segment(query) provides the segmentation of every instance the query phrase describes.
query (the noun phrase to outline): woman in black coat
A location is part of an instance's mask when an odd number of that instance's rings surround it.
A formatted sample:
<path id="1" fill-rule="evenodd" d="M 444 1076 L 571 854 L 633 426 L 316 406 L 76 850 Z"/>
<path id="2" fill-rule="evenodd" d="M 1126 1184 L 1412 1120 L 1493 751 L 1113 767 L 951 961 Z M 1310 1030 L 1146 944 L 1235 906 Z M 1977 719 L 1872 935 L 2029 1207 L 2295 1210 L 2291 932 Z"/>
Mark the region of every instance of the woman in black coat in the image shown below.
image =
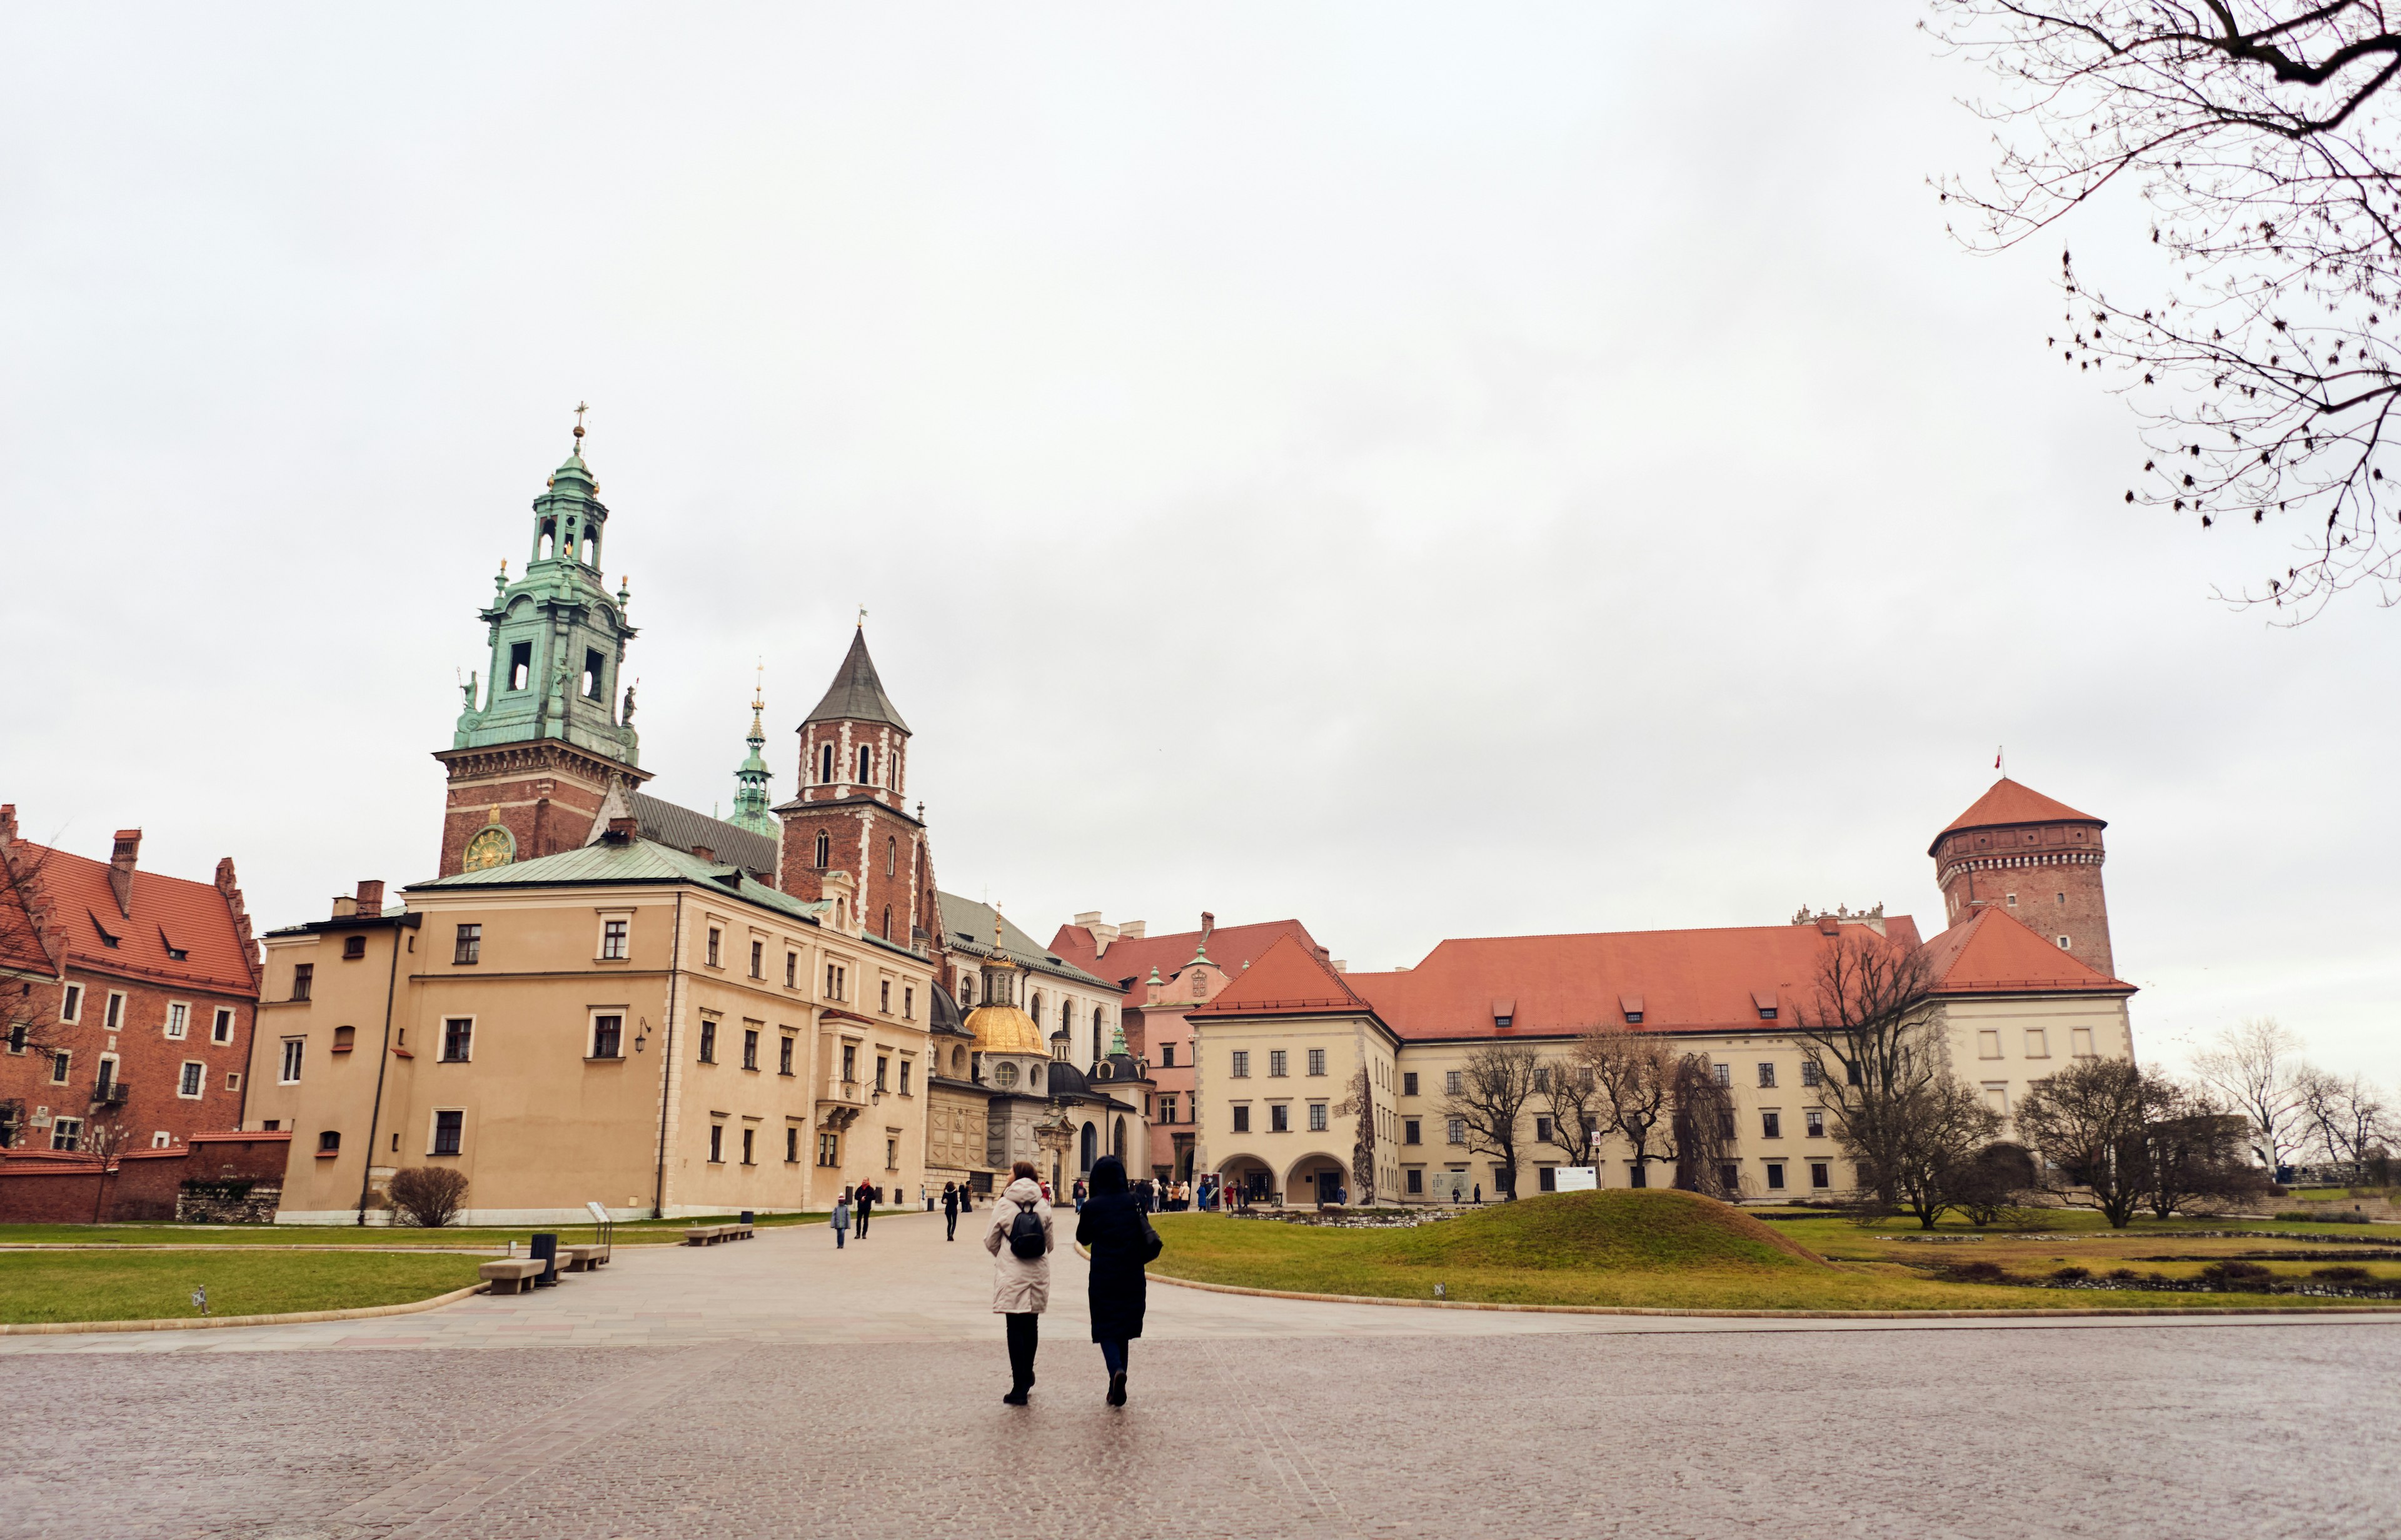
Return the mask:
<path id="1" fill-rule="evenodd" d="M 1129 1189 L 1123 1161 L 1114 1155 L 1097 1161 L 1091 1175 L 1091 1191 L 1078 1218 L 1076 1241 L 1090 1250 L 1088 1298 L 1092 1338 L 1101 1347 L 1110 1379 L 1106 1400 L 1112 1406 L 1125 1405 L 1129 1342 L 1142 1334 L 1146 1288 L 1145 1264 L 1157 1255 L 1160 1242 Z"/>

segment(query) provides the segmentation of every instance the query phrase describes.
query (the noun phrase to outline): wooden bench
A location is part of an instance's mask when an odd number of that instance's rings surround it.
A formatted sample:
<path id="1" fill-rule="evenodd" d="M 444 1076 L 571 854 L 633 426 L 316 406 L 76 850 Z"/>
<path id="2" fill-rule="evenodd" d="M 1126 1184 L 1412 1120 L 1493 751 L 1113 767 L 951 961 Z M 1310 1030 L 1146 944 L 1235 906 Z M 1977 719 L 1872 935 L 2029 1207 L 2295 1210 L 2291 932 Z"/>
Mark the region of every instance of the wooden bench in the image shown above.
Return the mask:
<path id="1" fill-rule="evenodd" d="M 548 1263 L 542 1258 L 519 1258 L 487 1261 L 479 1266 L 479 1276 L 487 1282 L 493 1294 L 516 1294 L 530 1288 L 534 1281 L 547 1270 Z"/>

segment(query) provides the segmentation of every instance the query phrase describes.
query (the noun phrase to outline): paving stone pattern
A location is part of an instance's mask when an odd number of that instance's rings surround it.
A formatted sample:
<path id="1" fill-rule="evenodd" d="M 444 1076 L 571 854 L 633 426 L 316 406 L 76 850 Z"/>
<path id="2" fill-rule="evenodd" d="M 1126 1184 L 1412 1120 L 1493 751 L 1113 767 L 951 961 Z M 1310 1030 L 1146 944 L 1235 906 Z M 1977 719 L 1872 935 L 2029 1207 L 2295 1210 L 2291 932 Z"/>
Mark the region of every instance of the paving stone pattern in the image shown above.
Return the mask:
<path id="1" fill-rule="evenodd" d="M 1756 1330 L 1722 1324 L 1328 1306 L 1152 1288 L 1152 1334 L 1133 1347 L 1132 1403 L 1113 1410 L 1082 1317 L 1080 1264 L 1063 1255 L 1031 1408 L 1000 1406 L 1007 1372 L 981 1253 L 912 1217 L 835 1258 L 816 1231 L 698 1252 L 655 1253 L 537 1296 L 293 1334 L 295 1327 L 7 1341 L 0 1360 L 0 1533 L 373 1540 L 392 1535 L 1168 1537 L 1749 1536 L 2388 1536 L 2401 1532 L 2401 1322 Z"/>

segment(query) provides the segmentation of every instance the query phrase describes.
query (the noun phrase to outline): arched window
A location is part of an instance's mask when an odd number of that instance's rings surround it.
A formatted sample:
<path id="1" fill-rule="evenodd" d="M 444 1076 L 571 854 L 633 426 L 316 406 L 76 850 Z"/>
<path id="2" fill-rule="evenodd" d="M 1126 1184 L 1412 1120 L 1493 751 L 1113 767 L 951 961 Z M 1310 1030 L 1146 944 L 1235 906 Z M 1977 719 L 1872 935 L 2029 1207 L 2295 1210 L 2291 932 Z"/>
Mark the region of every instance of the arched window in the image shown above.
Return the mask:
<path id="1" fill-rule="evenodd" d="M 1127 1128 L 1125 1119 L 1120 1115 L 1115 1122 L 1112 1152 L 1122 1162 L 1126 1154 Z"/>
<path id="2" fill-rule="evenodd" d="M 893 913 L 891 906 L 887 905 L 884 908 L 882 921 L 882 937 L 888 942 L 891 938 L 892 933 Z"/>
<path id="3" fill-rule="evenodd" d="M 1037 991 L 1029 996 L 1028 1014 L 1038 1026 L 1042 1018 L 1043 1001 L 1041 996 Z"/>
<path id="4" fill-rule="evenodd" d="M 857 781 L 862 784 L 872 784 L 872 748 L 867 745 L 859 745 L 857 753 Z"/>
<path id="5" fill-rule="evenodd" d="M 1080 1170 L 1089 1174 L 1097 1157 L 1097 1126 L 1088 1122 L 1082 1126 L 1079 1144 Z"/>
<path id="6" fill-rule="evenodd" d="M 821 832 L 816 834 L 815 844 L 815 867 L 819 870 L 825 870 L 830 864 L 830 836 L 825 832 Z"/>
<path id="7" fill-rule="evenodd" d="M 1104 1011 L 1102 1008 L 1095 1006 L 1092 1015 L 1092 1030 L 1096 1057 L 1101 1044 L 1104 1026 Z"/>
<path id="8" fill-rule="evenodd" d="M 821 746 L 820 749 L 819 780 L 820 784 L 832 784 L 834 777 L 834 749 L 830 743 Z"/>
<path id="9" fill-rule="evenodd" d="M 967 1071 L 967 1057 L 965 1049 L 961 1047 L 953 1049 L 951 1066 L 954 1078 L 965 1079 Z"/>
<path id="10" fill-rule="evenodd" d="M 897 837 L 887 836 L 887 860 L 886 864 L 887 875 L 897 875 Z"/>
<path id="11" fill-rule="evenodd" d="M 1041 1089 L 1043 1084 L 1043 1071 L 1040 1066 L 1036 1065 L 1030 1067 L 1029 1074 L 1029 1082 L 1030 1088 L 1037 1091 Z"/>

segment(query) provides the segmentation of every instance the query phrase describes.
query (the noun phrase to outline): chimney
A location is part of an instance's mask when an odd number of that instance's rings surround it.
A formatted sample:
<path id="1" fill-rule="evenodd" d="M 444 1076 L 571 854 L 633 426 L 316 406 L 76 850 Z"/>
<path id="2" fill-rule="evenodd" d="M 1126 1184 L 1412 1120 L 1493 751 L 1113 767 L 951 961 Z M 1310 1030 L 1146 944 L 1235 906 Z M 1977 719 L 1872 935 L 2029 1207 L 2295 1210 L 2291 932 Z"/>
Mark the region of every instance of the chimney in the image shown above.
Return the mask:
<path id="1" fill-rule="evenodd" d="M 365 917 L 376 917 L 381 914 L 383 907 L 384 883 L 379 880 L 362 880 L 358 883 L 355 902 L 355 911 L 358 915 Z"/>
<path id="2" fill-rule="evenodd" d="M 116 831 L 111 863 L 110 884 L 121 914 L 130 917 L 132 878 L 137 865 L 142 832 L 139 828 Z"/>
<path id="3" fill-rule="evenodd" d="M 1205 945 L 1214 928 L 1214 916 L 1213 913 L 1205 911 L 1201 913 L 1200 933 L 1201 945 Z"/>
<path id="4" fill-rule="evenodd" d="M 332 901 L 332 917 L 338 919 L 355 916 L 358 912 L 358 900 L 353 896 L 336 896 Z"/>
<path id="5" fill-rule="evenodd" d="M 1833 915 L 1822 914 L 1818 917 L 1818 929 L 1821 935 L 1831 937 L 1838 934 L 1840 927 L 1838 919 Z"/>
<path id="6" fill-rule="evenodd" d="M 1118 928 L 1118 940 L 1141 940 L 1146 938 L 1146 920 L 1122 922 Z"/>
<path id="7" fill-rule="evenodd" d="M 15 804 L 0 804 L 0 844 L 15 843 L 19 837 L 19 827 Z"/>
<path id="8" fill-rule="evenodd" d="M 619 817 L 609 819 L 603 838 L 606 843 L 616 845 L 630 844 L 638 833 L 638 820 L 632 817 Z"/>
<path id="9" fill-rule="evenodd" d="M 1336 973 L 1347 973 L 1347 961 L 1342 959 L 1333 959 L 1331 965 Z"/>
<path id="10" fill-rule="evenodd" d="M 704 846 L 694 846 L 692 849 L 691 853 L 703 862 L 713 862 L 716 858 L 713 847 Z"/>

